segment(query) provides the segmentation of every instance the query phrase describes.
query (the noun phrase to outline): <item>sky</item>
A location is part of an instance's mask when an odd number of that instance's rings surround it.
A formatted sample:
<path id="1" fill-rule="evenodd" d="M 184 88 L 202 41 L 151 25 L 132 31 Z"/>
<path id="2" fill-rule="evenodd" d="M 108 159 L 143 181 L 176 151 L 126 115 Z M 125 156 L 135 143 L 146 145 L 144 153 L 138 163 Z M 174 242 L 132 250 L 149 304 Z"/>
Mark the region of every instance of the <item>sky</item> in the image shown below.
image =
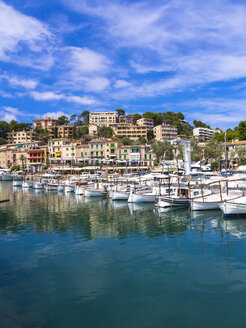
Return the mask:
<path id="1" fill-rule="evenodd" d="M 195 119 L 204 121 L 214 128 L 219 127 L 223 129 L 237 126 L 240 120 L 246 120 L 246 2 L 234 0 L 182 0 L 160 1 L 68 0 L 0 0 L 0 120 L 9 121 L 15 119 L 21 122 L 29 122 L 37 118 L 49 116 L 56 118 L 62 115 L 80 114 L 83 110 L 96 111 L 113 111 L 117 108 L 123 108 L 127 113 L 162 112 L 168 111 L 183 112 L 190 124 Z"/>

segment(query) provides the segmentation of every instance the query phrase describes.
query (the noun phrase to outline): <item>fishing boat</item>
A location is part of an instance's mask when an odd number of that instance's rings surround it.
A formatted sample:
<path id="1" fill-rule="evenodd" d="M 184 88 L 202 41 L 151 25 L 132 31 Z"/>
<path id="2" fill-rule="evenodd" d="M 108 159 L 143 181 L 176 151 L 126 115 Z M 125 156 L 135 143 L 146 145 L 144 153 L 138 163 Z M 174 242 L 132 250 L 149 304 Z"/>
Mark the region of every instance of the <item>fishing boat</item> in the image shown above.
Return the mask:
<path id="1" fill-rule="evenodd" d="M 128 203 L 154 203 L 156 200 L 156 194 L 151 191 L 140 191 L 133 188 L 132 188 L 129 194 L 128 201 Z"/>
<path id="2" fill-rule="evenodd" d="M 65 193 L 71 193 L 75 192 L 75 186 L 71 185 L 65 185 L 64 189 Z"/>
<path id="3" fill-rule="evenodd" d="M 166 195 L 162 195 L 158 197 L 158 199 L 157 206 L 165 208 L 166 207 L 187 207 L 190 205 L 189 190 L 188 188 L 173 188 L 173 192 Z"/>
<path id="4" fill-rule="evenodd" d="M 33 183 L 30 181 L 23 181 L 22 184 L 22 188 L 32 188 L 33 187 Z"/>
<path id="5" fill-rule="evenodd" d="M 229 216 L 246 214 L 246 196 L 241 196 L 243 197 L 238 197 L 235 199 L 226 200 L 219 205 L 221 206 L 219 206 L 225 216 Z"/>
<path id="6" fill-rule="evenodd" d="M 43 183 L 39 182 L 34 182 L 33 185 L 33 189 L 44 189 L 44 187 Z"/>
<path id="7" fill-rule="evenodd" d="M 244 193 L 239 190 L 233 190 L 229 192 L 223 192 L 213 193 L 206 195 L 198 196 L 200 197 L 191 198 L 190 202 L 192 211 L 213 210 L 220 209 L 220 204 L 225 200 L 232 200 L 239 197 L 243 195 L 243 194 Z"/>
<path id="8" fill-rule="evenodd" d="M 14 180 L 13 183 L 13 187 L 21 187 L 22 185 L 22 181 L 20 180 Z"/>

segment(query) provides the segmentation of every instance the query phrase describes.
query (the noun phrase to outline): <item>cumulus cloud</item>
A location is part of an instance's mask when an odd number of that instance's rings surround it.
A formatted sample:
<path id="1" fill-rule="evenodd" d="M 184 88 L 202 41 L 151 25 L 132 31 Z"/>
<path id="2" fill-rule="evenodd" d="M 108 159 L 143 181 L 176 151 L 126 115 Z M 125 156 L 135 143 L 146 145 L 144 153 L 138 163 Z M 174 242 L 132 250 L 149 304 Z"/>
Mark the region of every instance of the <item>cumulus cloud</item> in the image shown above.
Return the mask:
<path id="1" fill-rule="evenodd" d="M 48 28 L 36 19 L 32 17 L 23 14 L 17 11 L 12 7 L 7 5 L 2 1 L 0 0 L 0 61 L 11 62 L 24 66 L 29 66 L 41 69 L 47 69 L 53 64 L 52 49 L 51 45 L 52 41 L 52 36 Z"/>

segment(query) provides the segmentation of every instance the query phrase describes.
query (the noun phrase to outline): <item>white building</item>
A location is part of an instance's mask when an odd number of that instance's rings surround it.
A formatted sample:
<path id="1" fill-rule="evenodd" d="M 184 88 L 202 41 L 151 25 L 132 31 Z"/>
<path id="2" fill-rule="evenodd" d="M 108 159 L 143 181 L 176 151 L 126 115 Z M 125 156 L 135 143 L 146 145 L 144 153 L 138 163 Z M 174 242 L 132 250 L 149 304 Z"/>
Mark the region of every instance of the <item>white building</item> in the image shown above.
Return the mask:
<path id="1" fill-rule="evenodd" d="M 93 125 L 102 126 L 111 126 L 117 123 L 117 117 L 116 112 L 96 112 L 94 113 L 90 113 L 89 118 L 89 123 Z"/>
<path id="2" fill-rule="evenodd" d="M 199 128 L 194 128 L 193 131 L 193 135 L 199 142 L 203 141 L 207 141 L 211 139 L 214 136 L 215 132 L 214 130 L 206 128 L 198 127 Z"/>

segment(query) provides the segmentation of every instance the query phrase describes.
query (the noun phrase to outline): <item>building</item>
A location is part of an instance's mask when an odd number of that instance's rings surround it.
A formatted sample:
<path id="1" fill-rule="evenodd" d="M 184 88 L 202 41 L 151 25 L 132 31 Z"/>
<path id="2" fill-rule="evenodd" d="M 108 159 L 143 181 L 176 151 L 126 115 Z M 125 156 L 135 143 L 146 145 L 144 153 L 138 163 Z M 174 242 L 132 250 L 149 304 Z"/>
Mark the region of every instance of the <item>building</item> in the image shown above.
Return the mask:
<path id="1" fill-rule="evenodd" d="M 116 162 L 117 158 L 118 146 L 118 142 L 106 139 L 96 139 L 89 142 L 89 150 L 90 164 L 93 165 L 112 164 Z"/>
<path id="2" fill-rule="evenodd" d="M 90 124 L 88 129 L 89 135 L 89 136 L 93 137 L 97 136 L 99 128 L 99 127 L 98 125 Z"/>
<path id="3" fill-rule="evenodd" d="M 28 153 L 27 164 L 29 168 L 32 168 L 32 170 L 39 171 L 43 168 L 42 167 L 48 164 L 49 160 L 48 151 L 48 147 L 46 146 L 44 147 L 33 147 L 28 150 Z"/>
<path id="4" fill-rule="evenodd" d="M 22 130 L 24 131 L 14 131 L 7 133 L 7 138 L 9 143 L 12 144 L 18 144 L 31 142 L 39 139 L 40 138 L 38 134 L 32 130 L 28 131 Z"/>
<path id="5" fill-rule="evenodd" d="M 199 142 L 211 140 L 210 139 L 213 137 L 215 133 L 215 131 L 211 129 L 200 127 L 198 127 L 193 129 L 193 135 Z"/>
<path id="6" fill-rule="evenodd" d="M 81 164 L 88 165 L 90 160 L 89 153 L 90 155 L 90 149 L 89 144 L 77 144 L 75 148 L 75 156 L 76 162 L 78 165 Z"/>
<path id="7" fill-rule="evenodd" d="M 226 145 L 227 150 L 228 154 L 228 159 L 233 159 L 231 158 L 237 159 L 238 155 L 237 154 L 237 149 L 241 148 L 245 148 L 246 151 L 246 140 L 238 141 L 240 140 L 234 140 L 231 142 L 227 142 Z M 234 156 L 231 155 L 233 154 Z"/>
<path id="8" fill-rule="evenodd" d="M 58 120 L 48 117 L 44 118 L 42 118 L 35 120 L 33 120 L 33 123 L 34 129 L 41 129 L 49 132 L 52 137 L 54 137 L 54 132 L 55 128 L 58 124 Z"/>
<path id="9" fill-rule="evenodd" d="M 130 145 L 128 146 L 123 146 L 119 147 L 118 152 L 118 163 L 122 165 L 122 166 L 135 167 L 153 167 L 154 163 L 154 158 L 151 147 L 147 145 Z"/>
<path id="10" fill-rule="evenodd" d="M 90 113 L 89 118 L 89 124 L 91 124 L 101 126 L 112 126 L 117 123 L 117 114 L 114 112 L 97 112 L 93 113 Z"/>
<path id="11" fill-rule="evenodd" d="M 119 137 L 123 137 L 128 138 L 132 140 L 138 141 L 141 136 L 147 140 L 147 128 L 146 126 L 130 125 L 118 125 L 114 127 L 114 130 L 115 136 Z"/>
<path id="12" fill-rule="evenodd" d="M 10 169 L 13 165 L 13 149 L 7 148 L 1 148 L 0 151 L 0 167 L 3 168 L 8 168 Z"/>
<path id="13" fill-rule="evenodd" d="M 74 126 L 72 125 L 60 125 L 56 127 L 57 131 L 57 138 L 72 138 L 73 136 Z"/>
<path id="14" fill-rule="evenodd" d="M 138 119 L 136 123 L 138 124 L 136 125 L 142 126 L 146 126 L 148 130 L 152 130 L 154 127 L 154 123 L 153 119 L 149 118 L 141 118 L 139 119 Z"/>
<path id="15" fill-rule="evenodd" d="M 74 159 L 75 155 L 74 147 L 74 143 L 70 140 L 66 138 L 56 138 L 48 142 L 49 159 L 49 163 L 54 164 L 67 164 L 67 161 L 71 163 Z"/>
<path id="16" fill-rule="evenodd" d="M 177 139 L 178 135 L 178 131 L 176 126 L 164 124 L 160 125 L 159 125 L 153 128 L 154 132 L 155 140 L 160 141 L 169 141 L 175 139 Z"/>
<path id="17" fill-rule="evenodd" d="M 128 124 L 132 125 L 133 123 L 133 114 L 129 114 L 127 115 L 121 115 L 119 118 L 119 123 L 122 124 Z"/>

